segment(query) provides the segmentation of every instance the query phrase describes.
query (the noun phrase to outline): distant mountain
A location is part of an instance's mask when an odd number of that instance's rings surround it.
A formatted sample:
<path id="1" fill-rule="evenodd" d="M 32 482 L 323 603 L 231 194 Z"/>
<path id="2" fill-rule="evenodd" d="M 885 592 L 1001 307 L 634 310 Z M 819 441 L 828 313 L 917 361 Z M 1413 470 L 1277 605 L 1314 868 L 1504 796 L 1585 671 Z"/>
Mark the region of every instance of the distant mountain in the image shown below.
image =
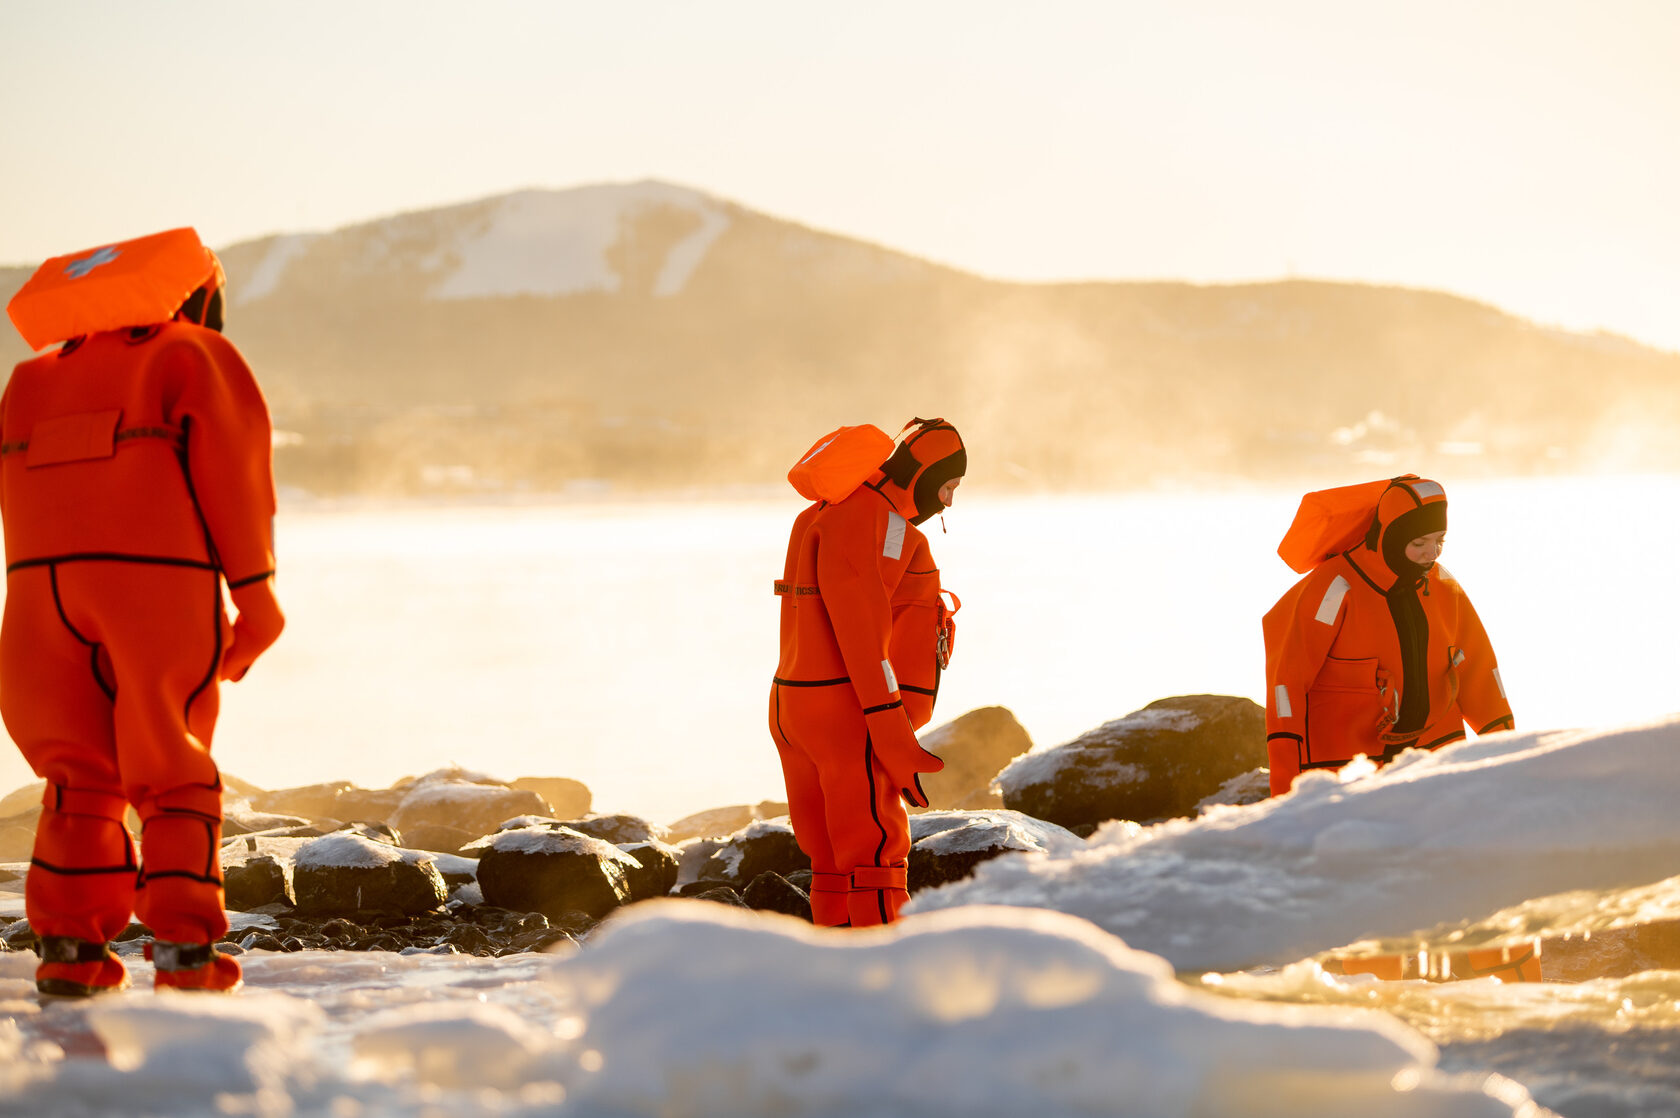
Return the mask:
<path id="1" fill-rule="evenodd" d="M 283 484 L 323 492 L 420 492 L 556 488 L 597 478 L 634 486 L 772 482 L 814 437 L 843 422 L 896 426 L 914 414 L 949 416 L 971 441 L 974 481 L 1024 486 L 1107 485 L 1224 474 L 1333 480 L 1417 469 L 1452 475 L 1583 469 L 1607 460 L 1652 467 L 1680 465 L 1680 358 L 1613 337 L 1546 330 L 1482 304 L 1436 292 L 1302 281 L 1224 286 L 1154 283 L 1017 284 L 991 281 L 861 242 L 804 228 L 677 185 L 643 182 L 513 194 L 314 234 L 276 236 L 220 249 L 229 277 L 229 332 L 258 370 L 281 430 L 276 463 Z M 32 270 L 0 268 L 0 292 L 8 298 Z M 5 368 L 28 355 L 10 332 L 0 347 Z"/>

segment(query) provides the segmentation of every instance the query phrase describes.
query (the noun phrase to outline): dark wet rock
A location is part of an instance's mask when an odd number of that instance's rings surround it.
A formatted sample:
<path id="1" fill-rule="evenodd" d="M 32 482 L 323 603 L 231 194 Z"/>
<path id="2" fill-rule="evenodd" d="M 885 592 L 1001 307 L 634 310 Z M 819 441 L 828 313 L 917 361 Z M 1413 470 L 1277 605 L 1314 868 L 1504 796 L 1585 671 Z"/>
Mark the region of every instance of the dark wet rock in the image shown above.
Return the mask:
<path id="1" fill-rule="evenodd" d="M 747 826 L 757 820 L 774 818 L 788 814 L 788 804 L 777 801 L 762 801 L 755 805 L 737 805 L 710 809 L 687 816 L 670 825 L 666 841 L 676 845 L 694 838 L 713 838 L 727 836 Z"/>
<path id="2" fill-rule="evenodd" d="M 636 860 L 608 842 L 565 828 L 532 827 L 490 835 L 468 846 L 467 851 L 479 855 L 478 882 L 487 904 L 559 917 L 571 912 L 583 912 L 598 918 L 631 899 L 629 873 L 640 868 Z"/>
<path id="3" fill-rule="evenodd" d="M 410 829 L 424 824 L 450 827 L 477 835 L 489 835 L 506 819 L 526 814 L 544 815 L 548 806 L 538 793 L 497 785 L 472 783 L 456 780 L 425 779 L 409 788 L 401 803 L 390 817 L 390 822 L 400 829 Z"/>
<path id="4" fill-rule="evenodd" d="M 772 872 L 764 872 L 753 879 L 742 895 L 743 904 L 754 910 L 776 912 L 810 921 L 811 915 L 808 893 L 796 887 L 780 875 Z"/>
<path id="5" fill-rule="evenodd" d="M 812 871 L 808 870 L 800 870 L 786 876 L 786 880 L 792 885 L 808 896 L 811 890 L 813 875 Z"/>
<path id="6" fill-rule="evenodd" d="M 677 896 L 684 897 L 696 897 L 704 893 L 720 889 L 733 889 L 732 883 L 725 880 L 707 878 L 685 883 L 675 890 Z"/>
<path id="7" fill-rule="evenodd" d="M 923 775 L 921 780 L 932 809 L 979 809 L 1003 807 L 1001 795 L 990 787 L 993 780 L 1015 758 L 1032 750 L 1031 738 L 1007 707 L 994 706 L 975 709 L 918 737 L 923 747 L 946 761 L 943 771 Z"/>
<path id="8" fill-rule="evenodd" d="M 137 921 L 132 921 L 114 938 L 113 942 L 126 942 L 142 940 L 151 940 L 155 935 L 149 927 Z"/>
<path id="9" fill-rule="evenodd" d="M 665 829 L 640 817 L 626 814 L 602 814 L 564 821 L 563 825 L 573 830 L 619 846 L 665 839 Z"/>
<path id="10" fill-rule="evenodd" d="M 699 869 L 697 878 L 723 881 L 740 890 L 762 873 L 773 872 L 785 877 L 798 870 L 810 868 L 810 860 L 799 848 L 790 823 L 786 816 L 775 819 L 756 821 L 722 841 Z"/>
<path id="11" fill-rule="evenodd" d="M 719 887 L 694 894 L 694 899 L 712 902 L 745 909 L 750 907 L 735 889 L 728 887 Z"/>
<path id="12" fill-rule="evenodd" d="M 588 815 L 592 805 L 592 794 L 587 786 L 575 780 L 563 778 L 526 776 L 511 781 L 511 788 L 536 792 L 548 806 L 544 813 L 557 818 L 580 818 Z"/>
<path id="13" fill-rule="evenodd" d="M 1080 838 L 1064 828 L 1008 810 L 927 812 L 911 817 L 912 846 L 908 866 L 908 888 L 913 892 L 967 878 L 980 863 L 1010 852 L 1064 852 L 1081 846 Z"/>
<path id="14" fill-rule="evenodd" d="M 235 911 L 247 911 L 261 906 L 275 904 L 296 905 L 288 866 L 272 855 L 262 854 L 247 858 L 244 862 L 224 868 L 225 907 Z"/>
<path id="15" fill-rule="evenodd" d="M 392 825 L 378 820 L 351 820 L 340 823 L 332 833 L 345 833 L 359 835 L 373 841 L 395 846 L 403 846 L 403 834 Z"/>
<path id="16" fill-rule="evenodd" d="M 1195 814 L 1197 803 L 1231 779 L 1266 764 L 1264 711 L 1246 698 L 1211 695 L 1191 695 L 1159 700 L 1138 711 L 1097 728 L 1064 745 L 1018 758 L 996 778 L 1007 808 L 1069 828 L 1116 818 L 1144 822 Z"/>
<path id="17" fill-rule="evenodd" d="M 639 862 L 639 868 L 629 871 L 629 883 L 632 901 L 640 901 L 669 895 L 676 882 L 679 869 L 679 852 L 676 848 L 655 840 L 622 845 L 618 848 Z"/>
<path id="18" fill-rule="evenodd" d="M 14 920 L 0 931 L 0 942 L 4 942 L 10 950 L 33 950 L 37 939 L 26 918 Z"/>
<path id="19" fill-rule="evenodd" d="M 447 889 L 431 857 L 417 852 L 404 850 L 345 831 L 313 840 L 300 847 L 294 857 L 293 883 L 295 900 L 300 914 L 328 915 L 370 911 L 412 914 L 437 909 L 447 900 Z"/>
<path id="20" fill-rule="evenodd" d="M 465 846 L 481 835 L 460 828 L 441 824 L 417 823 L 407 828 L 404 833 L 404 844 L 410 848 L 445 854 L 458 855 Z"/>

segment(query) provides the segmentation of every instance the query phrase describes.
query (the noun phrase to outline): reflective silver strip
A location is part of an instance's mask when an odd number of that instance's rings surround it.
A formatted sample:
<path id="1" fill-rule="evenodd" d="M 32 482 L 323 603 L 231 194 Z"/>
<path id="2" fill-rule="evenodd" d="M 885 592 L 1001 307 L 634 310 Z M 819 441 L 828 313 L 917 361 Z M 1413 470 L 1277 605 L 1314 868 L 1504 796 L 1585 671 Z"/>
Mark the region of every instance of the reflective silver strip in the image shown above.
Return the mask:
<path id="1" fill-rule="evenodd" d="M 1316 620 L 1327 625 L 1333 625 L 1340 609 L 1343 599 L 1349 588 L 1349 584 L 1343 577 L 1338 575 L 1333 580 L 1327 589 L 1315 616 Z"/>
<path id="2" fill-rule="evenodd" d="M 1502 699 L 1508 702 L 1508 697 L 1505 690 L 1499 670 L 1496 668 L 1491 672 Z"/>
<path id="3" fill-rule="evenodd" d="M 1432 481 L 1420 481 L 1411 485 L 1414 492 L 1421 500 L 1433 497 L 1444 496 L 1444 490 L 1440 484 Z"/>
<path id="4" fill-rule="evenodd" d="M 1277 714 L 1280 718 L 1292 718 L 1292 709 L 1288 691 L 1285 685 L 1280 684 L 1275 687 L 1275 706 Z"/>
<path id="5" fill-rule="evenodd" d="M 1464 661 L 1465 655 L 1462 649 L 1455 649 L 1452 661 L 1452 665 L 1456 667 Z"/>
<path id="6" fill-rule="evenodd" d="M 889 518 L 883 552 L 884 557 L 895 559 L 901 558 L 907 525 L 906 519 L 896 512 L 889 512 Z"/>
<path id="7" fill-rule="evenodd" d="M 884 659 L 881 663 L 886 687 L 889 692 L 896 692 L 899 688 L 894 672 L 889 660 Z"/>

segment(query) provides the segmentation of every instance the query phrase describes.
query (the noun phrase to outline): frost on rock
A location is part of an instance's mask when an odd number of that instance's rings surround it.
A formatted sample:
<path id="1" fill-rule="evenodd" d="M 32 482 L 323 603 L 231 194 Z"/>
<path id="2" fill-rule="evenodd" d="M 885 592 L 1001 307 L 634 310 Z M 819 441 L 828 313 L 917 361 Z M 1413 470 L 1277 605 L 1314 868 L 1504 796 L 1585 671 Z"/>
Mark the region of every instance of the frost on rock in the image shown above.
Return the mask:
<path id="1" fill-rule="evenodd" d="M 299 867 L 379 867 L 401 862 L 413 863 L 432 860 L 432 856 L 374 841 L 358 834 L 339 832 L 309 841 L 298 847 L 292 857 L 293 865 Z"/>
<path id="2" fill-rule="evenodd" d="M 463 850 L 534 854 L 547 853 L 600 853 L 602 847 L 617 850 L 601 840 L 564 827 L 538 825 L 500 831 L 483 837 L 465 846 Z"/>

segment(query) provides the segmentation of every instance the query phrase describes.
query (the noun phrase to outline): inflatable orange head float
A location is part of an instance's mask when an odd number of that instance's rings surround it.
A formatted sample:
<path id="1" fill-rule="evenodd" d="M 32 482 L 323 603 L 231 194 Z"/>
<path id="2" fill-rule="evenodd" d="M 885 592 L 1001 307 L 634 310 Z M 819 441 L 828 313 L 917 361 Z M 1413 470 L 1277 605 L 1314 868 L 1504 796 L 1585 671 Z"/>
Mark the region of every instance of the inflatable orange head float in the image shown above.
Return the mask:
<path id="1" fill-rule="evenodd" d="M 955 427 L 942 418 L 928 419 L 914 418 L 907 425 L 898 446 L 881 467 L 886 478 L 910 494 L 917 512 L 910 521 L 918 525 L 943 511 L 945 506 L 938 495 L 946 483 L 965 474 L 967 462 L 965 445 Z"/>
<path id="2" fill-rule="evenodd" d="M 1406 547 L 1414 540 L 1430 534 L 1447 531 L 1447 500 L 1443 488 L 1438 482 L 1409 475 L 1391 481 L 1380 497 L 1366 537 L 1366 547 L 1380 554 L 1390 570 L 1400 577 L 1421 577 L 1432 564 L 1417 564 L 1406 557 Z"/>
<path id="3" fill-rule="evenodd" d="M 226 278 L 219 260 L 190 226 L 52 258 L 43 263 L 7 304 L 8 315 L 33 350 L 98 332 L 159 324 L 178 317 L 220 331 L 222 324 L 222 291 Z"/>

